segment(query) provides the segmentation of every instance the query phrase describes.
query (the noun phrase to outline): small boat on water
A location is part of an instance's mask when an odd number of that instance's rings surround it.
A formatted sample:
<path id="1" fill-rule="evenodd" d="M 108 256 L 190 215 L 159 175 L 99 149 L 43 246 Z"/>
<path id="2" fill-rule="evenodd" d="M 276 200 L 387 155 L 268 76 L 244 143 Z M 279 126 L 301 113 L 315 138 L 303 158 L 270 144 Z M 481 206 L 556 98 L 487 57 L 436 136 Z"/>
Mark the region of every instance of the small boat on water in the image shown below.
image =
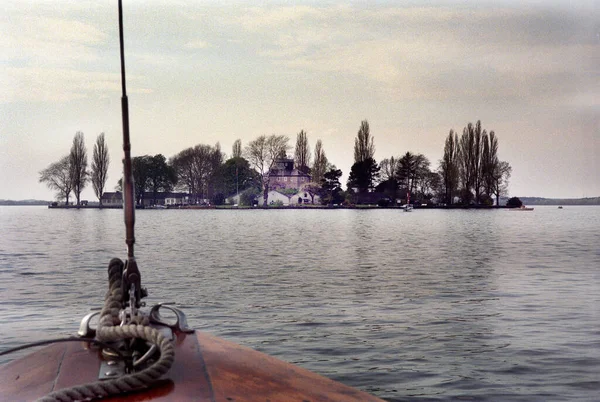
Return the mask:
<path id="1" fill-rule="evenodd" d="M 406 212 L 411 212 L 413 211 L 413 207 L 410 204 L 410 192 L 407 192 L 407 203 L 402 207 L 405 213 Z"/>
<path id="2" fill-rule="evenodd" d="M 515 208 L 509 208 L 510 211 L 532 211 L 535 209 L 532 207 L 527 207 L 523 205 L 519 206 L 521 207 Z"/>
<path id="3" fill-rule="evenodd" d="M 122 18 L 122 1 L 118 0 L 121 61 L 124 168 L 123 186 L 127 252 L 125 263 L 117 258 L 110 261 L 108 268 L 109 284 L 102 311 L 86 315 L 83 319 L 77 337 L 53 339 L 0 352 L 0 356 L 31 347 L 46 345 L 42 349 L 0 366 L 0 401 L 80 401 L 84 400 L 137 401 L 258 401 L 382 401 L 374 396 L 256 351 L 189 328 L 184 313 L 176 308 L 161 303 L 146 311 L 142 299 L 147 296 L 147 290 L 141 286 L 141 275 L 134 256 L 134 234 L 135 212 L 132 168 L 130 150 L 128 103 L 126 92 Z M 91 323 L 99 315 L 97 326 Z M 171 319 L 164 318 L 165 310 Z"/>

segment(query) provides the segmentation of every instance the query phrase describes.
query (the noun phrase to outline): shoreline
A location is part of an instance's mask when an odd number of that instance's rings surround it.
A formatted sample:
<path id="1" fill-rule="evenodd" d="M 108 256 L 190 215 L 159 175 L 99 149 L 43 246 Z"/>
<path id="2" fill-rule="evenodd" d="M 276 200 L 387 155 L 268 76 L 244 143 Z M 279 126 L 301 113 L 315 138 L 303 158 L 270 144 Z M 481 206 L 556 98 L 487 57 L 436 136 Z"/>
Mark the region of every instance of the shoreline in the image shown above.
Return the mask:
<path id="1" fill-rule="evenodd" d="M 231 206 L 192 206 L 158 207 L 160 208 L 148 207 L 142 208 L 136 207 L 136 209 L 153 210 L 283 210 L 289 209 L 300 210 L 330 210 L 349 209 L 356 210 L 379 209 L 404 210 L 404 208 L 399 206 L 397 207 L 389 206 L 385 207 L 374 205 L 331 206 L 323 205 L 310 205 L 302 206 L 295 205 L 291 206 L 256 206 L 252 207 L 248 206 L 237 207 Z M 452 206 L 413 206 L 413 210 L 444 209 L 450 210 L 457 209 L 489 210 L 506 209 L 511 209 L 506 206 L 478 206 L 472 205 L 470 206 L 454 205 Z M 122 209 L 122 205 L 111 205 L 107 206 L 91 205 L 82 206 L 68 205 L 48 205 L 48 209 Z"/>

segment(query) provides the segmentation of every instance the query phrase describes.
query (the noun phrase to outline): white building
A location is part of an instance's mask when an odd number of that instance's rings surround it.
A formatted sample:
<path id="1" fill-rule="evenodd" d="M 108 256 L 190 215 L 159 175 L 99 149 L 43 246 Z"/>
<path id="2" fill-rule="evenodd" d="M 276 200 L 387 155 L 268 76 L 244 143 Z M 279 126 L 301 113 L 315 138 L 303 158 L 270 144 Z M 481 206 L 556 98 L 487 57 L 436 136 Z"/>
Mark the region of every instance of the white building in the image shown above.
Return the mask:
<path id="1" fill-rule="evenodd" d="M 293 194 L 284 194 L 276 190 L 269 191 L 267 200 L 269 205 L 276 204 L 279 200 L 283 206 L 296 206 L 304 204 L 312 204 L 312 198 L 309 192 L 305 191 L 301 189 L 297 193 Z M 318 195 L 314 195 L 314 204 L 320 204 L 320 198 Z M 263 196 L 261 195 L 258 199 L 258 205 L 261 206 L 263 205 Z"/>
<path id="2" fill-rule="evenodd" d="M 268 197 L 267 199 L 268 205 L 276 204 L 280 201 L 284 206 L 286 206 L 290 205 L 290 198 L 291 196 L 286 195 L 275 190 L 270 190 L 268 193 Z M 264 202 L 264 198 L 262 195 L 258 197 L 258 206 L 262 206 Z"/>

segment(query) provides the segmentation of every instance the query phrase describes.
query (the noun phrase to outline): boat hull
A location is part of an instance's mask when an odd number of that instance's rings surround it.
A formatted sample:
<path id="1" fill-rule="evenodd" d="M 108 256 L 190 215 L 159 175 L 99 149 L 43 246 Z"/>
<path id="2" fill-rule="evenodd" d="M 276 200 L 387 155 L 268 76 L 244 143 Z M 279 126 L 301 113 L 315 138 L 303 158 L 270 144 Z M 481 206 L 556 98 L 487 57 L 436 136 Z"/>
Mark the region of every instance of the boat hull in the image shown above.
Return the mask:
<path id="1" fill-rule="evenodd" d="M 251 349 L 207 334 L 196 331 L 192 334 L 177 333 L 175 361 L 171 369 L 157 385 L 149 389 L 104 399 L 108 401 L 216 401 L 382 401 L 373 396 Z M 97 381 L 101 362 L 99 351 L 84 341 L 51 345 L 0 367 L 0 400 L 21 401 L 31 401 L 60 389 Z"/>

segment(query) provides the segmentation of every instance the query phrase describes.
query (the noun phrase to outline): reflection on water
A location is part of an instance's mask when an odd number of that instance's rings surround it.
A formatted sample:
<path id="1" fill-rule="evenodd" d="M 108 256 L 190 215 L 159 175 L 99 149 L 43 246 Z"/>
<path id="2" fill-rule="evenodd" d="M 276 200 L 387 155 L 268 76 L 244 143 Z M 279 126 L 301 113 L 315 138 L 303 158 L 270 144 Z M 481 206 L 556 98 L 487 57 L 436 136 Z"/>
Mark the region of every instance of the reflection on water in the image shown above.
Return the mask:
<path id="1" fill-rule="evenodd" d="M 184 309 L 192 326 L 266 352 L 390 400 L 441 400 L 461 397 L 476 400 L 557 400 L 594 399 L 600 389 L 600 230 L 600 207 L 543 208 L 537 207 L 534 212 L 417 210 L 410 214 L 389 210 L 298 210 L 206 211 L 172 210 L 137 211 L 136 255 L 150 296 L 148 302 L 175 301 Z M 50 336 L 74 334 L 80 318 L 92 307 L 101 306 L 106 286 L 106 266 L 111 257 L 125 255 L 122 210 L 51 210 L 33 207 L 0 207 L 0 320 L 0 337 L 4 348 Z"/>

